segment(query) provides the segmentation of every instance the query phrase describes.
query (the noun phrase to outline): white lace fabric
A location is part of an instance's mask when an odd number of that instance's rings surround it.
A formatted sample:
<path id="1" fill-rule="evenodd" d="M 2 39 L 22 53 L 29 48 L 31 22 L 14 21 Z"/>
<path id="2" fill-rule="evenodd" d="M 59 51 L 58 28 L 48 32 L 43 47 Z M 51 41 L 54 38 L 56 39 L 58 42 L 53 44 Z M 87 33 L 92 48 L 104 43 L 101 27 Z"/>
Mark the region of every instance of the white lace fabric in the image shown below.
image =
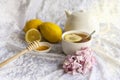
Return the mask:
<path id="1" fill-rule="evenodd" d="M 24 40 L 24 33 L 22 30 L 24 26 L 25 21 L 36 17 L 41 19 L 44 21 L 50 21 L 56 23 L 61 26 L 62 29 L 64 29 L 65 17 L 64 10 L 67 9 L 74 11 L 78 10 L 82 8 L 86 9 L 92 4 L 94 0 L 75 0 L 77 1 L 69 0 L 18 0 L 20 1 L 13 0 L 4 0 L 0 1 L 0 62 L 1 62 L 20 51 L 24 48 L 26 47 L 26 43 Z M 62 64 L 64 60 L 65 56 L 62 50 L 61 43 L 57 43 L 59 44 L 52 44 L 52 49 L 49 53 L 45 53 L 41 54 L 33 51 L 29 52 L 17 59 L 8 64 L 4 67 L 0 69 L 0 80 L 120 80 L 120 66 L 113 64 L 115 63 L 110 63 L 110 62 L 95 54 L 94 55 L 96 58 L 97 62 L 94 66 L 91 72 L 85 75 L 78 74 L 76 75 L 65 74 L 62 68 Z M 118 60 L 120 59 L 120 42 L 119 44 L 120 36 L 120 30 L 119 26 L 111 23 L 110 26 L 111 26 L 111 30 L 105 34 L 93 38 L 93 42 L 92 46 L 94 46 L 99 45 L 105 53 L 113 57 Z M 99 2 L 103 0 L 95 0 Z"/>

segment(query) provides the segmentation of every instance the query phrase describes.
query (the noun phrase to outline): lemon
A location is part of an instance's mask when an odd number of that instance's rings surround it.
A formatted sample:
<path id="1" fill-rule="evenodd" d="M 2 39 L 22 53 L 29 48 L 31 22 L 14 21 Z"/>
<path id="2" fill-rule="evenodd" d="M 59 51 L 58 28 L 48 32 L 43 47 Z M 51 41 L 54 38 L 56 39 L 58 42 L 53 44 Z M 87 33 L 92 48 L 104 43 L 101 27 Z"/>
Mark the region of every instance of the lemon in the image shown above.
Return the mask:
<path id="1" fill-rule="evenodd" d="M 82 37 L 76 34 L 66 34 L 64 38 L 66 41 L 73 42 L 78 42 L 82 40 Z"/>
<path id="2" fill-rule="evenodd" d="M 38 27 L 42 35 L 47 41 L 55 43 L 61 41 L 62 35 L 62 30 L 61 29 L 57 24 L 49 22 L 45 22 L 43 23 Z"/>
<path id="3" fill-rule="evenodd" d="M 41 41 L 41 35 L 39 31 L 39 30 L 33 28 L 33 29 L 28 30 L 25 35 L 25 40 L 28 42 L 32 42 L 37 40 Z"/>
<path id="4" fill-rule="evenodd" d="M 30 29 L 33 28 L 37 29 L 38 27 L 42 22 L 41 20 L 37 19 L 32 19 L 27 22 L 26 23 L 24 28 L 23 31 L 26 32 Z"/>

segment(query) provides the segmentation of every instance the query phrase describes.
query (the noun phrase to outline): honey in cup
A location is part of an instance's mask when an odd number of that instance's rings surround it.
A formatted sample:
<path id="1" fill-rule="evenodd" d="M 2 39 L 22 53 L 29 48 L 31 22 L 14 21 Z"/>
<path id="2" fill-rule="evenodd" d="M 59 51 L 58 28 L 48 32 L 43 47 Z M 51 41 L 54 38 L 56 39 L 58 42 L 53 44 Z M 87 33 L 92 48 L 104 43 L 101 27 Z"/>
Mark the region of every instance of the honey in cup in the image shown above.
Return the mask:
<path id="1" fill-rule="evenodd" d="M 35 50 L 37 50 L 41 51 L 46 50 L 50 48 L 47 46 L 40 46 Z"/>
<path id="2" fill-rule="evenodd" d="M 89 41 L 91 38 L 92 37 L 85 38 L 89 35 L 85 33 L 69 33 L 71 34 L 67 34 L 64 36 L 64 40 L 68 41 L 69 42 L 77 43 L 81 43 Z"/>

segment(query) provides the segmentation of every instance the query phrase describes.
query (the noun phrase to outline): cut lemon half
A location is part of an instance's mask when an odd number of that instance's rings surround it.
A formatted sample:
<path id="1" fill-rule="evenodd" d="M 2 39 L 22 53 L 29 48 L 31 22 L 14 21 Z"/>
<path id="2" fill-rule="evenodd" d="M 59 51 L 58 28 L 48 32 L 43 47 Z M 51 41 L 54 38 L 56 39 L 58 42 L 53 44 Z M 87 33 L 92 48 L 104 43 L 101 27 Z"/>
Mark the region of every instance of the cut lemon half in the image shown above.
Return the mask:
<path id="1" fill-rule="evenodd" d="M 33 29 L 28 30 L 26 34 L 25 35 L 25 39 L 27 42 L 31 42 L 36 41 L 36 40 L 41 41 L 41 36 L 40 32 L 36 29 L 32 28 Z"/>

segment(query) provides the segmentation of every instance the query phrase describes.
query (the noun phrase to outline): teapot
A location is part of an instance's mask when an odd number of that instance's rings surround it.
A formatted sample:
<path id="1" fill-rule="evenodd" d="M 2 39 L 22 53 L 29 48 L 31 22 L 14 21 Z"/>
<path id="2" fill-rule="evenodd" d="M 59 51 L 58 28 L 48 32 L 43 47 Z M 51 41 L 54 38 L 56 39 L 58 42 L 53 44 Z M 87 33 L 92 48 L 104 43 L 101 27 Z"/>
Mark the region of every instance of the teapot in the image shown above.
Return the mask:
<path id="1" fill-rule="evenodd" d="M 64 28 L 65 31 L 74 30 L 80 30 L 85 32 L 90 33 L 95 30 L 97 34 L 98 33 L 103 32 L 103 31 L 100 31 L 99 21 L 98 17 L 97 17 L 89 11 L 90 12 L 86 11 L 83 11 L 83 10 L 75 12 L 71 12 L 66 10 L 65 12 L 67 17 L 67 19 L 65 25 L 65 30 Z M 107 30 L 109 29 L 107 28 L 108 29 L 104 29 L 104 31 Z"/>

